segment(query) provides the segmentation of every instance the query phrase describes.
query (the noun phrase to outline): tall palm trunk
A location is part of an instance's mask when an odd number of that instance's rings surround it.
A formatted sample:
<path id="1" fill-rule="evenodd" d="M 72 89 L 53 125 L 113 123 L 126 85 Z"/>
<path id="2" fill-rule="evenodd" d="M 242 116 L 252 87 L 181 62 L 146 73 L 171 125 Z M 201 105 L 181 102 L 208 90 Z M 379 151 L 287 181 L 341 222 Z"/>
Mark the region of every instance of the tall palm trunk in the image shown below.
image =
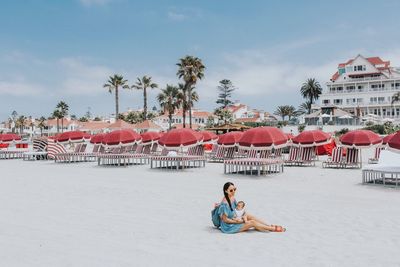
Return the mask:
<path id="1" fill-rule="evenodd" d="M 184 96 L 182 108 L 183 114 L 182 113 L 183 119 L 183 128 L 186 128 L 186 119 L 187 103 L 187 98 L 186 89 L 183 93 L 183 98 Z"/>
<path id="2" fill-rule="evenodd" d="M 115 105 L 116 111 L 115 116 L 116 120 L 118 120 L 119 110 L 119 99 L 118 90 L 118 86 L 116 86 L 115 91 L 115 103 L 116 101 Z"/>
<path id="3" fill-rule="evenodd" d="M 192 103 L 191 99 L 192 101 L 191 97 L 192 93 L 191 95 L 191 86 L 189 86 L 188 91 L 188 101 L 189 117 L 189 126 L 191 130 L 192 128 Z"/>
<path id="4" fill-rule="evenodd" d="M 57 118 L 57 133 L 59 133 L 59 118 Z"/>
<path id="5" fill-rule="evenodd" d="M 169 130 L 171 130 L 172 126 L 172 113 L 169 113 L 169 117 L 168 115 L 169 119 Z"/>
<path id="6" fill-rule="evenodd" d="M 64 128 L 63 122 L 64 118 L 63 116 L 61 119 L 61 126 L 62 124 L 61 128 L 61 132 L 63 132 Z"/>
<path id="7" fill-rule="evenodd" d="M 143 110 L 143 115 L 145 121 L 147 118 L 147 91 L 145 87 L 143 89 L 143 97 L 144 101 Z"/>

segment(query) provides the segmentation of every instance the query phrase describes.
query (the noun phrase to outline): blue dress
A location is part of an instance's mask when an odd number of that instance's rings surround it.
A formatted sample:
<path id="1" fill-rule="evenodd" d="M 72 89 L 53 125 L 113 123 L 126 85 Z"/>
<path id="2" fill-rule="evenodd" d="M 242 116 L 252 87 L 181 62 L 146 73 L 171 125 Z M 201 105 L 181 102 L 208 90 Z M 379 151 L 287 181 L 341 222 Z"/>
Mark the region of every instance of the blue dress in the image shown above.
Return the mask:
<path id="1" fill-rule="evenodd" d="M 235 214 L 234 213 L 230 208 L 228 203 L 224 201 L 222 201 L 218 209 L 218 213 L 221 219 L 221 223 L 220 228 L 223 233 L 233 234 L 234 233 L 238 233 L 243 226 L 244 225 L 243 223 L 237 224 L 233 224 L 225 223 L 222 219 L 222 215 L 225 214 L 229 219 L 233 219 Z M 232 209 L 234 210 L 236 207 L 237 202 L 235 200 L 232 204 Z"/>

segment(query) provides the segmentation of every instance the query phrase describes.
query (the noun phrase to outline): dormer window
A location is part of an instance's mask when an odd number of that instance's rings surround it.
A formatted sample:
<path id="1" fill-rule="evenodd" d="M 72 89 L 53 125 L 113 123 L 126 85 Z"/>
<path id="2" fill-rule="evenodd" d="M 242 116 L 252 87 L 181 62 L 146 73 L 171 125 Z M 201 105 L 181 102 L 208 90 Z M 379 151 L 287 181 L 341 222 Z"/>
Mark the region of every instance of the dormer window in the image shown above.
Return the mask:
<path id="1" fill-rule="evenodd" d="M 366 66 L 364 65 L 358 65 L 353 67 L 354 69 L 354 71 L 365 71 L 366 70 Z"/>

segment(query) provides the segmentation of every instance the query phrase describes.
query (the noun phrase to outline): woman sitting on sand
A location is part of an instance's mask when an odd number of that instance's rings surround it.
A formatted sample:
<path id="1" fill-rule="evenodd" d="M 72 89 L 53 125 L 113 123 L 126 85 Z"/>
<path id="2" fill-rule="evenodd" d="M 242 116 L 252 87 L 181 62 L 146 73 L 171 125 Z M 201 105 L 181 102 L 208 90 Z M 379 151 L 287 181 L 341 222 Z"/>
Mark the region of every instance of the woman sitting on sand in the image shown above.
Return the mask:
<path id="1" fill-rule="evenodd" d="M 283 232 L 287 230 L 281 226 L 269 225 L 253 216 L 250 214 L 246 213 L 247 217 L 247 222 L 235 220 L 235 215 L 234 211 L 236 207 L 237 203 L 234 196 L 235 196 L 236 188 L 233 183 L 227 182 L 223 187 L 224 198 L 223 198 L 218 209 L 218 215 L 220 216 L 221 220 L 220 228 L 223 233 L 235 233 L 247 231 L 254 228 L 256 231 L 261 231 Z"/>

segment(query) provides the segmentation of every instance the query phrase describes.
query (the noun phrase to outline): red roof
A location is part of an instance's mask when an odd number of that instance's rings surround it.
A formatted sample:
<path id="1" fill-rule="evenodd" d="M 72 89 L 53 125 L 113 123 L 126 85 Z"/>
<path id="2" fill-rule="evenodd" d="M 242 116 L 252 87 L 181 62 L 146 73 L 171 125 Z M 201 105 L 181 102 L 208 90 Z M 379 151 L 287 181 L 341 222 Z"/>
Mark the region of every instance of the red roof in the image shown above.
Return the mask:
<path id="1" fill-rule="evenodd" d="M 332 76 L 331 80 L 334 81 L 340 76 L 338 72 L 338 71 Z"/>

